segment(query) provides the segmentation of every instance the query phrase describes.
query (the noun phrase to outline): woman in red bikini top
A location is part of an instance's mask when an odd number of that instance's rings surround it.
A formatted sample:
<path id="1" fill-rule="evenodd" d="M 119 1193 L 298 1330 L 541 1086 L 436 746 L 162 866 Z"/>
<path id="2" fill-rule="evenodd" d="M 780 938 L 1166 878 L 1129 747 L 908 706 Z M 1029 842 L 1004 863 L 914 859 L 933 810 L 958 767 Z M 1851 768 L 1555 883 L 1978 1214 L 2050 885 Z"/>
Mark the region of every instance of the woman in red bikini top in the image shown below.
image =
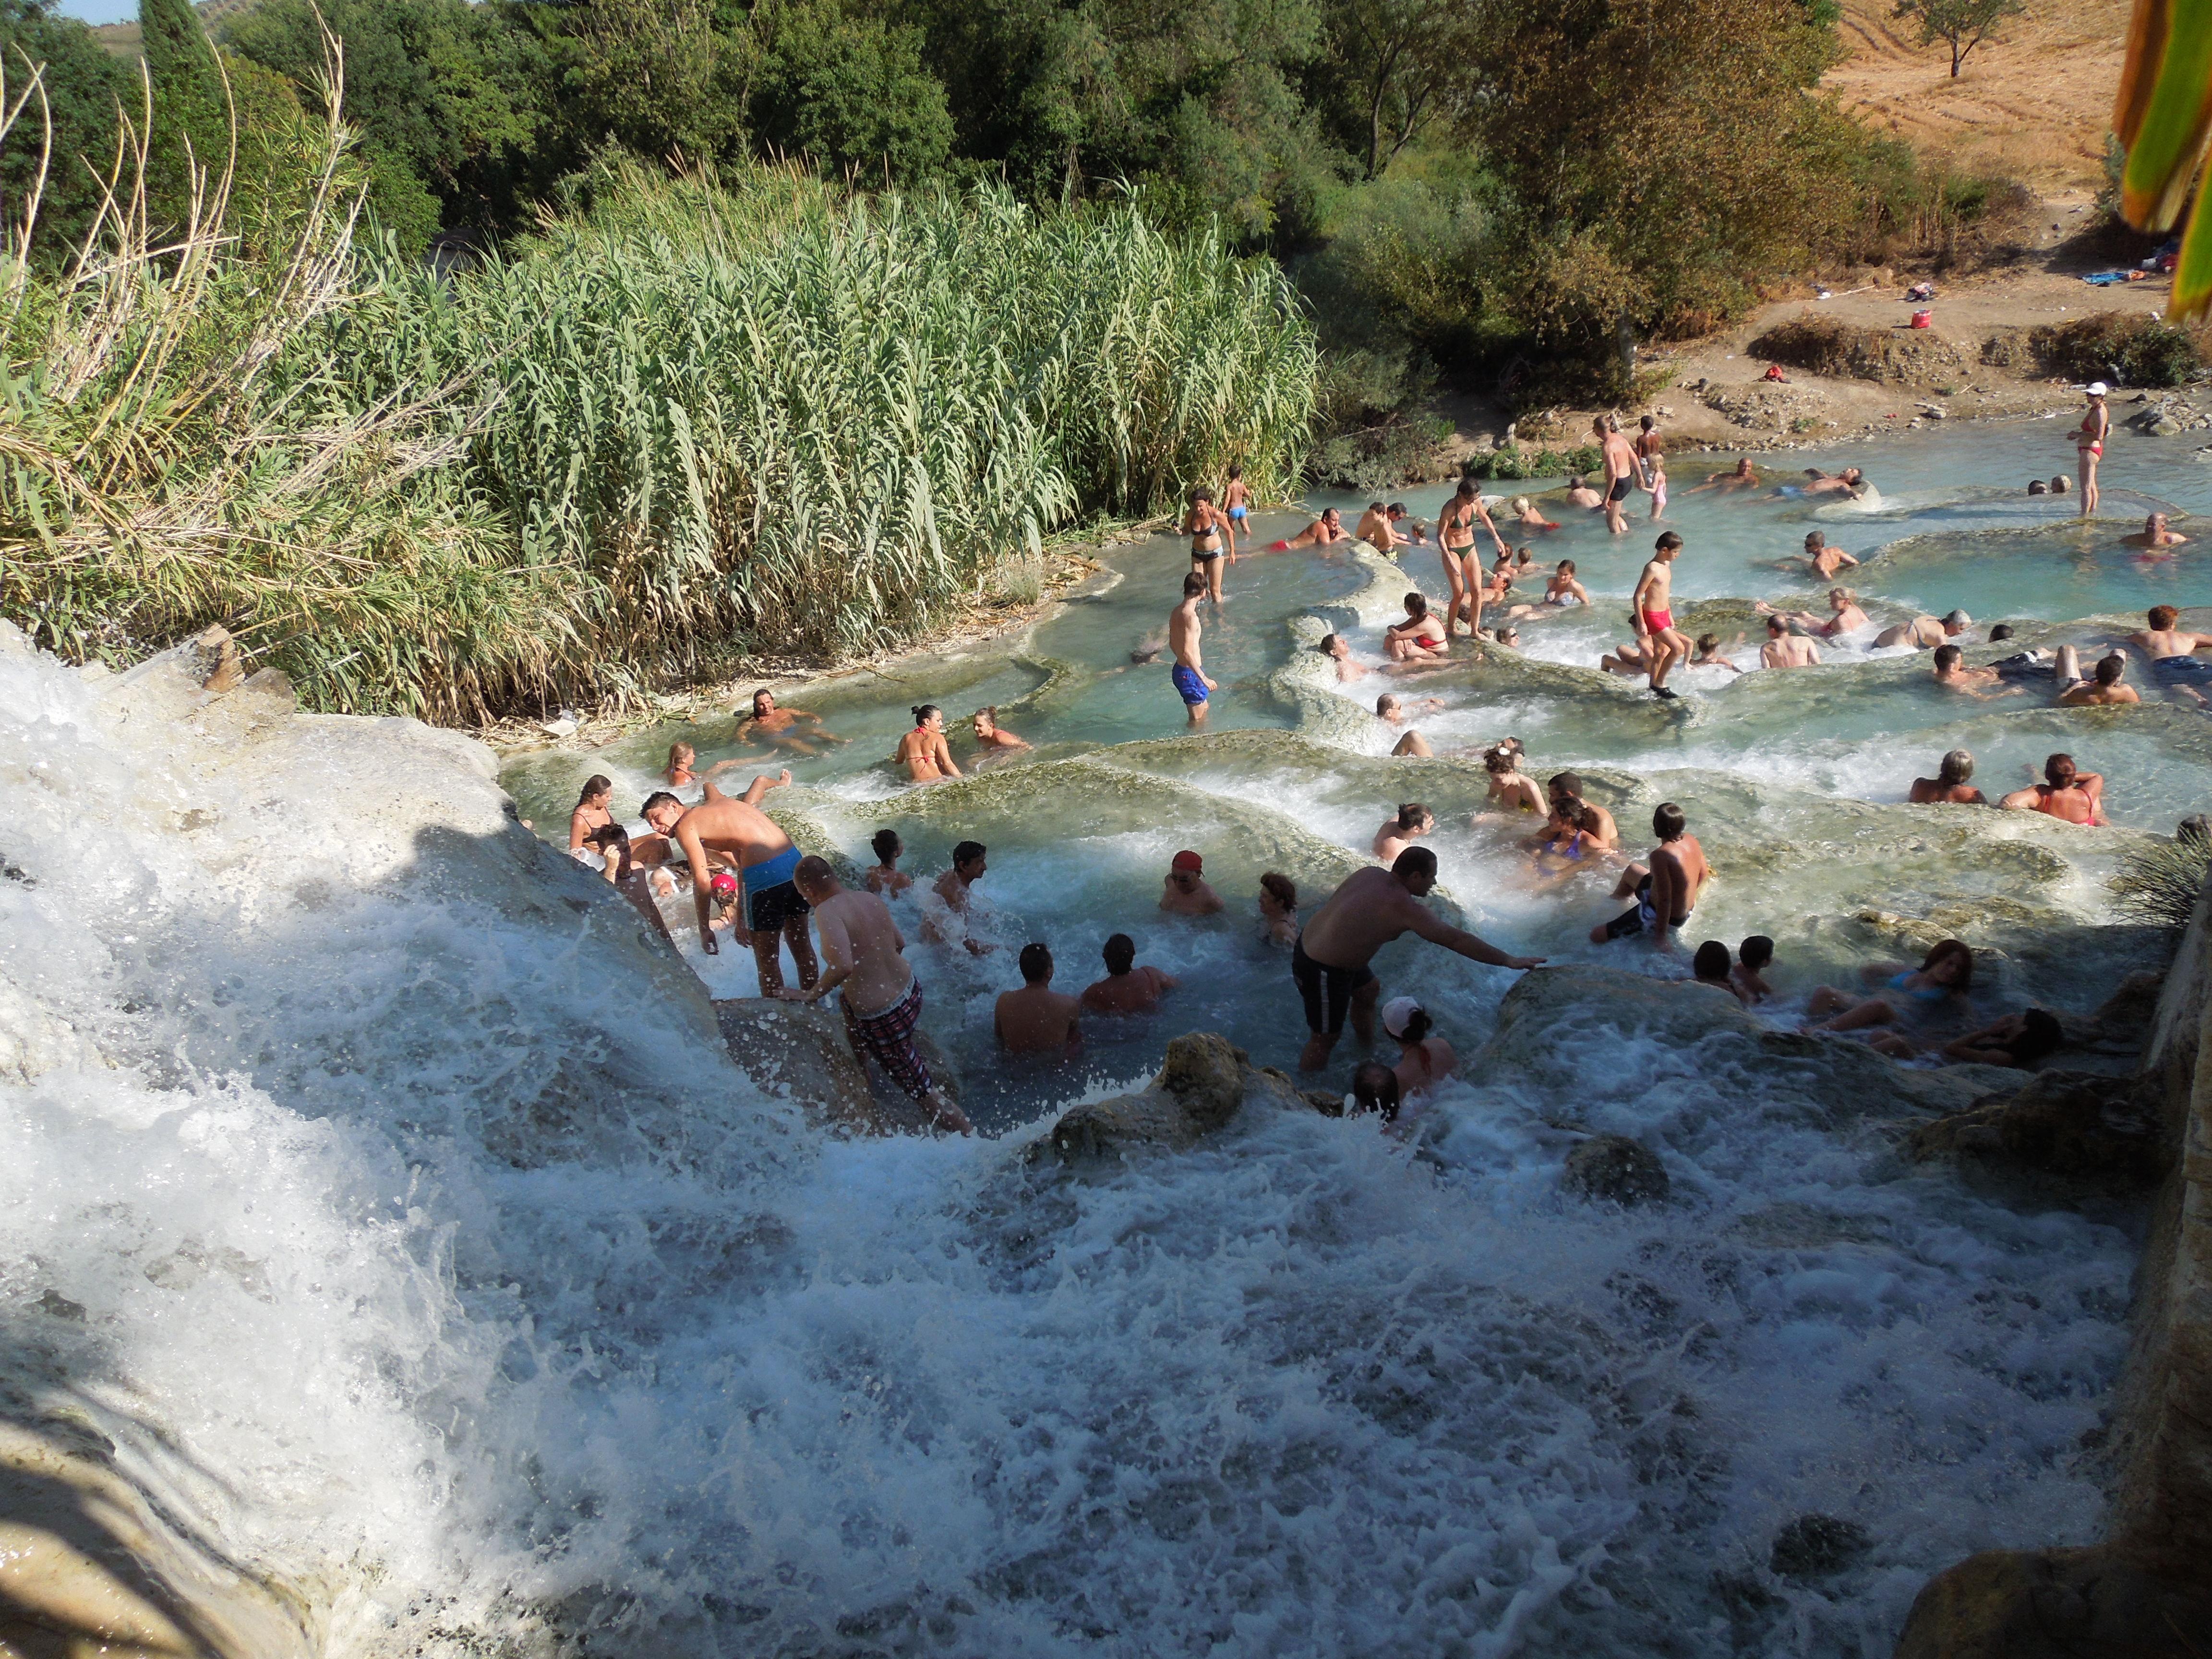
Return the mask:
<path id="1" fill-rule="evenodd" d="M 2089 404 L 2075 435 L 2082 517 L 2094 517 L 2099 505 L 2098 463 L 2103 453 L 2103 442 L 2111 429 L 2111 416 L 2105 400 L 2108 392 L 2106 384 L 2094 381 L 2085 389 Z"/>

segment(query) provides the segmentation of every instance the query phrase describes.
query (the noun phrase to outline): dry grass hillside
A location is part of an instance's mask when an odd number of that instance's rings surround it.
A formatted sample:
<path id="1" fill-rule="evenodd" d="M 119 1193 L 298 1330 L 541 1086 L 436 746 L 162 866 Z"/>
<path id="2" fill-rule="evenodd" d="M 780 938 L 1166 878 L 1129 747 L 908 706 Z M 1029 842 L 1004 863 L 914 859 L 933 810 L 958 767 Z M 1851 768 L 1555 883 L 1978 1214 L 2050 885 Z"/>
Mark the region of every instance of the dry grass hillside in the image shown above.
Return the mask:
<path id="1" fill-rule="evenodd" d="M 1841 29 L 1851 53 L 1823 82 L 1868 125 L 1951 158 L 1965 169 L 2003 172 L 2051 196 L 2096 188 L 2100 183 L 2112 101 L 2124 53 L 2130 0 L 2028 0 L 2026 15 L 2010 20 L 1972 52 L 1956 82 L 1949 77 L 1948 51 L 1942 43 L 1918 48 L 1917 27 L 1893 16 L 1893 0 L 1844 0 Z"/>

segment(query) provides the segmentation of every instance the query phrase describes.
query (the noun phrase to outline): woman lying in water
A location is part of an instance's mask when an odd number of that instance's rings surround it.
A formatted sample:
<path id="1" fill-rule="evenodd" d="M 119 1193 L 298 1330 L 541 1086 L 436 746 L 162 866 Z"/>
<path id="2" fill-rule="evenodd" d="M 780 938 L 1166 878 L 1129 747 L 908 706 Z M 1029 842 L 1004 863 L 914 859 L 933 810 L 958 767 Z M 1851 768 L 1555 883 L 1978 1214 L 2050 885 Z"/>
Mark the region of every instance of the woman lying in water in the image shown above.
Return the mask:
<path id="1" fill-rule="evenodd" d="M 1936 944 L 1917 969 L 1899 963 L 1871 964 L 1861 969 L 1862 979 L 1881 987 L 1874 995 L 1860 998 L 1824 985 L 1815 989 L 1808 1003 L 1808 1018 L 1830 1016 L 1824 1024 L 1807 1028 L 1832 1033 L 1867 1032 L 1908 1020 L 1916 1024 L 1926 1024 L 1965 1007 L 1972 988 L 1973 961 L 1972 951 L 1964 943 L 1953 938 Z M 1917 1051 L 1896 1033 L 1886 1033 L 1875 1045 L 1886 1053 L 1902 1043 L 1907 1054 Z"/>

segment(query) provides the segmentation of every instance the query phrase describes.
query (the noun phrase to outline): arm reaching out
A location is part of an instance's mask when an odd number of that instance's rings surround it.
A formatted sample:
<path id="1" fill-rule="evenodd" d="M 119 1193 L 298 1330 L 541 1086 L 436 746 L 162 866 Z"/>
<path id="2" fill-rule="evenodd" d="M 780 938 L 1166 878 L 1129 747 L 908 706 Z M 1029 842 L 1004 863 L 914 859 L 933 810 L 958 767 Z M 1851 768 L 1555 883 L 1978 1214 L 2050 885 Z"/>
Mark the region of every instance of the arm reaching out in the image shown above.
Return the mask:
<path id="1" fill-rule="evenodd" d="M 1512 957 L 1474 934 L 1444 922 L 1426 908 L 1417 903 L 1413 906 L 1415 917 L 1411 929 L 1421 937 L 1471 959 L 1490 965 L 1520 970 L 1540 965 L 1546 958 Z"/>

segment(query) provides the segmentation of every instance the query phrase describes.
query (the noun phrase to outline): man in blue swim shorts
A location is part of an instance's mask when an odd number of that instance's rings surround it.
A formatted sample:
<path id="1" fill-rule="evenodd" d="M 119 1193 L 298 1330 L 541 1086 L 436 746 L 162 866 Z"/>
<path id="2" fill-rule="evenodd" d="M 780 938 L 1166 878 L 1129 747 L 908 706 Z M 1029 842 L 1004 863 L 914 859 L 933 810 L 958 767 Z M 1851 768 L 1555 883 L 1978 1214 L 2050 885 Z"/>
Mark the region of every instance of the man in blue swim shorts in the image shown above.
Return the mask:
<path id="1" fill-rule="evenodd" d="M 713 907 L 710 853 L 722 853 L 737 863 L 743 889 L 743 914 L 732 931 L 734 942 L 753 948 L 763 995 L 774 997 L 783 989 L 779 945 L 788 943 L 802 988 L 812 988 L 820 973 L 809 934 L 810 906 L 793 881 L 801 855 L 786 834 L 757 807 L 769 789 L 788 785 L 792 776 L 787 769 L 776 778 L 758 775 L 738 799 L 726 796 L 709 781 L 702 804 L 687 811 L 672 794 L 659 791 L 645 801 L 641 814 L 657 832 L 668 836 L 690 863 L 702 951 L 709 956 L 719 953 L 711 923 Z"/>
<path id="2" fill-rule="evenodd" d="M 1184 579 L 1182 600 L 1171 614 L 1168 625 L 1168 642 L 1176 659 L 1170 679 L 1188 710 L 1189 723 L 1196 727 L 1206 717 L 1210 693 L 1218 686 L 1202 672 L 1200 646 L 1201 628 L 1196 607 L 1207 592 L 1207 579 L 1193 570 Z"/>

